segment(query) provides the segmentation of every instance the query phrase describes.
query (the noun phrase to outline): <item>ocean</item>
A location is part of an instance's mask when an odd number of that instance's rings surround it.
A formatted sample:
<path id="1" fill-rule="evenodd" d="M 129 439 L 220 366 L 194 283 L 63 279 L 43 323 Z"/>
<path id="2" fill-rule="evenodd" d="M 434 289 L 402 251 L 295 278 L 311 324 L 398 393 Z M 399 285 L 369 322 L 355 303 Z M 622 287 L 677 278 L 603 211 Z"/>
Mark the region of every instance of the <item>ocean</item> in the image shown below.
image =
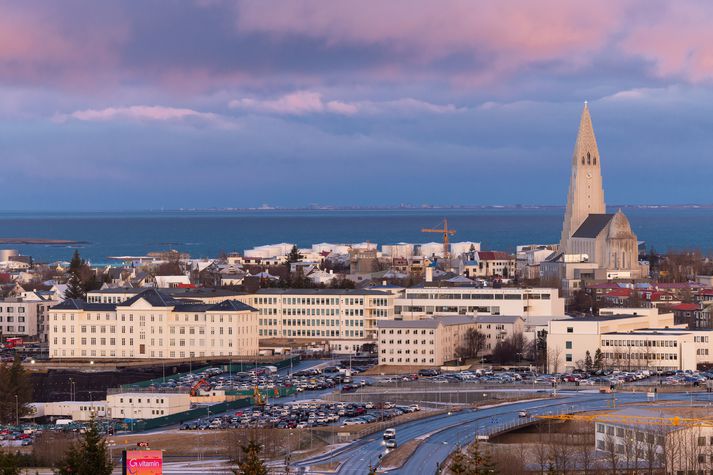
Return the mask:
<path id="1" fill-rule="evenodd" d="M 320 242 L 348 243 L 368 241 L 380 244 L 396 243 L 401 241 L 418 243 L 440 241 L 440 234 L 422 234 L 421 228 L 438 227 L 445 217 L 456 233 L 451 240 L 481 242 L 483 250 L 504 250 L 512 252 L 517 244 L 552 243 L 559 241 L 563 216 L 563 209 L 508 209 L 473 209 L 373 210 L 237 211 L 138 211 L 116 212 L 0 212 L 0 238 L 34 238 L 82 241 L 87 243 L 74 245 L 18 244 L 1 244 L 0 248 L 15 249 L 42 262 L 69 260 L 75 247 L 79 249 L 82 256 L 95 264 L 111 262 L 107 257 L 121 255 L 144 255 L 150 251 L 173 249 L 187 252 L 194 257 L 214 257 L 222 251 L 240 251 L 258 245 L 282 242 L 294 243 L 301 247 Z M 626 213 L 638 238 L 659 251 L 697 248 L 709 253 L 713 247 L 713 209 L 707 208 L 646 208 L 626 208 Z"/>

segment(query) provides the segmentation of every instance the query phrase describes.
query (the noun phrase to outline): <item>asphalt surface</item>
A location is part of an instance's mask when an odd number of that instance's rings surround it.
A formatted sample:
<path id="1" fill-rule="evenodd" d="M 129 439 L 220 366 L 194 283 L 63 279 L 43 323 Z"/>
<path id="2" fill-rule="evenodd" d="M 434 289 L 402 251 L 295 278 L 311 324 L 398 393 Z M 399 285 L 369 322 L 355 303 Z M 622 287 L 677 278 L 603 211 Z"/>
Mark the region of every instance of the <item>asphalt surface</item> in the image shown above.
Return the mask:
<path id="1" fill-rule="evenodd" d="M 401 444 L 419 438 L 424 440 L 404 465 L 398 469 L 388 470 L 389 474 L 434 474 L 437 468 L 459 444 L 465 444 L 473 440 L 475 434 L 486 435 L 500 430 L 519 421 L 518 412 L 525 409 L 532 415 L 566 413 L 605 409 L 612 406 L 612 400 L 616 399 L 616 404 L 647 401 L 646 393 L 622 393 L 602 394 L 597 392 L 561 393 L 559 398 L 555 398 L 521 402 L 486 408 L 477 411 L 471 410 L 419 420 L 395 426 L 397 431 L 397 441 Z M 342 462 L 337 474 L 365 474 L 370 464 L 375 466 L 386 452 L 380 432 L 355 442 L 339 450 L 295 464 L 304 473 L 321 473 L 309 470 L 310 466 L 332 461 Z M 695 393 L 691 395 L 684 393 L 658 394 L 658 400 L 685 401 L 704 401 L 713 402 L 713 393 Z M 533 397 L 541 397 L 542 393 L 532 392 Z"/>

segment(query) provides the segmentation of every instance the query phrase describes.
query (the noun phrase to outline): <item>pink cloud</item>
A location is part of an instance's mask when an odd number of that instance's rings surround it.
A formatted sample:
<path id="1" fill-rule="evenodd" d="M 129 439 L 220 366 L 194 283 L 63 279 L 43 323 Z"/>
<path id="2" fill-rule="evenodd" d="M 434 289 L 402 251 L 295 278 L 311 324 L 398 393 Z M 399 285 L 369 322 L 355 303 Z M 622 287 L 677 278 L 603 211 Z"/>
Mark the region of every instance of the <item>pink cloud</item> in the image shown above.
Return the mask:
<path id="1" fill-rule="evenodd" d="M 202 123 L 223 126 L 236 126 L 235 122 L 223 116 L 217 114 L 197 111 L 192 109 L 157 106 L 136 105 L 127 107 L 110 107 L 102 109 L 90 109 L 80 110 L 67 114 L 59 114 L 54 117 L 55 121 L 61 123 L 73 120 L 96 122 L 103 122 L 115 120 L 154 121 L 173 121 L 196 120 Z"/>
<path id="2" fill-rule="evenodd" d="M 229 101 L 229 107 L 255 112 L 288 115 L 302 115 L 328 113 L 343 115 L 393 113 L 411 113 L 416 112 L 439 113 L 451 113 L 460 111 L 461 109 L 451 104 L 441 105 L 411 98 L 406 98 L 388 101 L 361 101 L 349 102 L 337 100 L 325 100 L 321 93 L 310 91 L 298 91 L 273 99 L 266 99 L 244 98 Z"/>
<path id="3" fill-rule="evenodd" d="M 346 1 L 318 2 L 307 0 L 294 0 L 286 4 L 277 0 L 242 3 L 237 19 L 239 31 L 268 32 L 278 35 L 298 35 L 325 39 L 328 45 L 335 46 L 346 43 L 381 45 L 396 52 L 403 52 L 405 61 L 427 62 L 448 56 L 456 52 L 468 52 L 474 55 L 491 56 L 499 67 L 506 69 L 528 63 L 570 57 L 575 63 L 578 59 L 574 53 L 583 54 L 601 48 L 608 39 L 608 34 L 620 27 L 625 3 L 615 3 L 604 6 L 594 2 L 573 2 L 566 0 L 554 0 L 547 2 L 516 1 L 476 2 L 469 0 L 447 0 L 439 2 L 408 0 L 350 2 Z"/>
<path id="4" fill-rule="evenodd" d="M 656 74 L 660 76 L 682 76 L 696 82 L 713 79 L 713 8 L 710 2 L 690 2 L 667 2 L 657 3 L 657 8 L 651 10 L 649 18 L 631 25 L 631 29 L 622 42 L 623 50 L 632 55 L 644 57 L 653 63 Z"/>
<path id="5" fill-rule="evenodd" d="M 346 115 L 350 115 L 357 112 L 357 107 L 351 104 L 338 101 L 325 101 L 320 93 L 308 91 L 297 91 L 272 100 L 262 100 L 246 98 L 230 101 L 229 105 L 231 108 L 242 109 L 259 112 L 264 112 L 291 115 L 303 115 L 317 113 L 334 113 Z"/>

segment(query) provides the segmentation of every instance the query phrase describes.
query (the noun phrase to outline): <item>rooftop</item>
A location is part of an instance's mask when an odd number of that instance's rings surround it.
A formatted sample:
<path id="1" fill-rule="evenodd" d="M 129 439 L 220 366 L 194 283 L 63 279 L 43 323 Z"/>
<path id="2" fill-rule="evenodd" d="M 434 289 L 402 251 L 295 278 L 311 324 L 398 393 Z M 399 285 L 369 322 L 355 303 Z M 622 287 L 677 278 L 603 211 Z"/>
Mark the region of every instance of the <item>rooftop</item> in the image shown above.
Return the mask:
<path id="1" fill-rule="evenodd" d="M 184 299 L 176 299 L 159 290 L 153 289 L 144 289 L 142 292 L 121 303 L 90 303 L 77 299 L 68 299 L 57 305 L 51 308 L 58 310 L 75 310 L 98 311 L 114 311 L 119 307 L 129 307 L 139 300 L 147 301 L 152 307 L 172 307 L 174 312 L 196 312 L 219 311 L 257 311 L 252 307 L 247 305 L 239 301 L 227 299 L 217 304 L 207 304 L 200 301 L 192 301 Z"/>
<path id="2" fill-rule="evenodd" d="M 414 320 L 389 320 L 377 321 L 378 328 L 429 328 L 434 329 L 440 326 L 445 326 L 477 323 L 475 317 L 465 316 L 445 316 L 443 317 L 435 317 L 430 319 Z"/>
<path id="3" fill-rule="evenodd" d="M 610 213 L 608 214 L 589 214 L 583 223 L 579 227 L 572 236 L 574 238 L 596 238 L 612 219 L 615 215 Z"/>
<path id="4" fill-rule="evenodd" d="M 296 289 L 267 288 L 263 289 L 259 289 L 256 293 L 258 294 L 277 295 L 369 295 L 384 296 L 391 295 L 388 293 L 383 291 L 367 289 Z"/>

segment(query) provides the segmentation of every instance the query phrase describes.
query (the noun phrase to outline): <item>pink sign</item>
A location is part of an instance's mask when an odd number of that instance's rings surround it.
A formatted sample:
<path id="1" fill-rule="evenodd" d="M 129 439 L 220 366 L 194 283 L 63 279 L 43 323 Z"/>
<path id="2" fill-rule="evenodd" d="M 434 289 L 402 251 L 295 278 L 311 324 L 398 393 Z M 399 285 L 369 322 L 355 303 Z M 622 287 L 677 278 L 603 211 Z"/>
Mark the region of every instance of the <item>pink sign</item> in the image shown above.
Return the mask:
<path id="1" fill-rule="evenodd" d="M 158 450 L 135 450 L 133 451 L 126 451 L 125 462 L 125 473 L 132 475 L 162 475 L 163 461 L 162 457 L 163 455 L 162 451 Z"/>

